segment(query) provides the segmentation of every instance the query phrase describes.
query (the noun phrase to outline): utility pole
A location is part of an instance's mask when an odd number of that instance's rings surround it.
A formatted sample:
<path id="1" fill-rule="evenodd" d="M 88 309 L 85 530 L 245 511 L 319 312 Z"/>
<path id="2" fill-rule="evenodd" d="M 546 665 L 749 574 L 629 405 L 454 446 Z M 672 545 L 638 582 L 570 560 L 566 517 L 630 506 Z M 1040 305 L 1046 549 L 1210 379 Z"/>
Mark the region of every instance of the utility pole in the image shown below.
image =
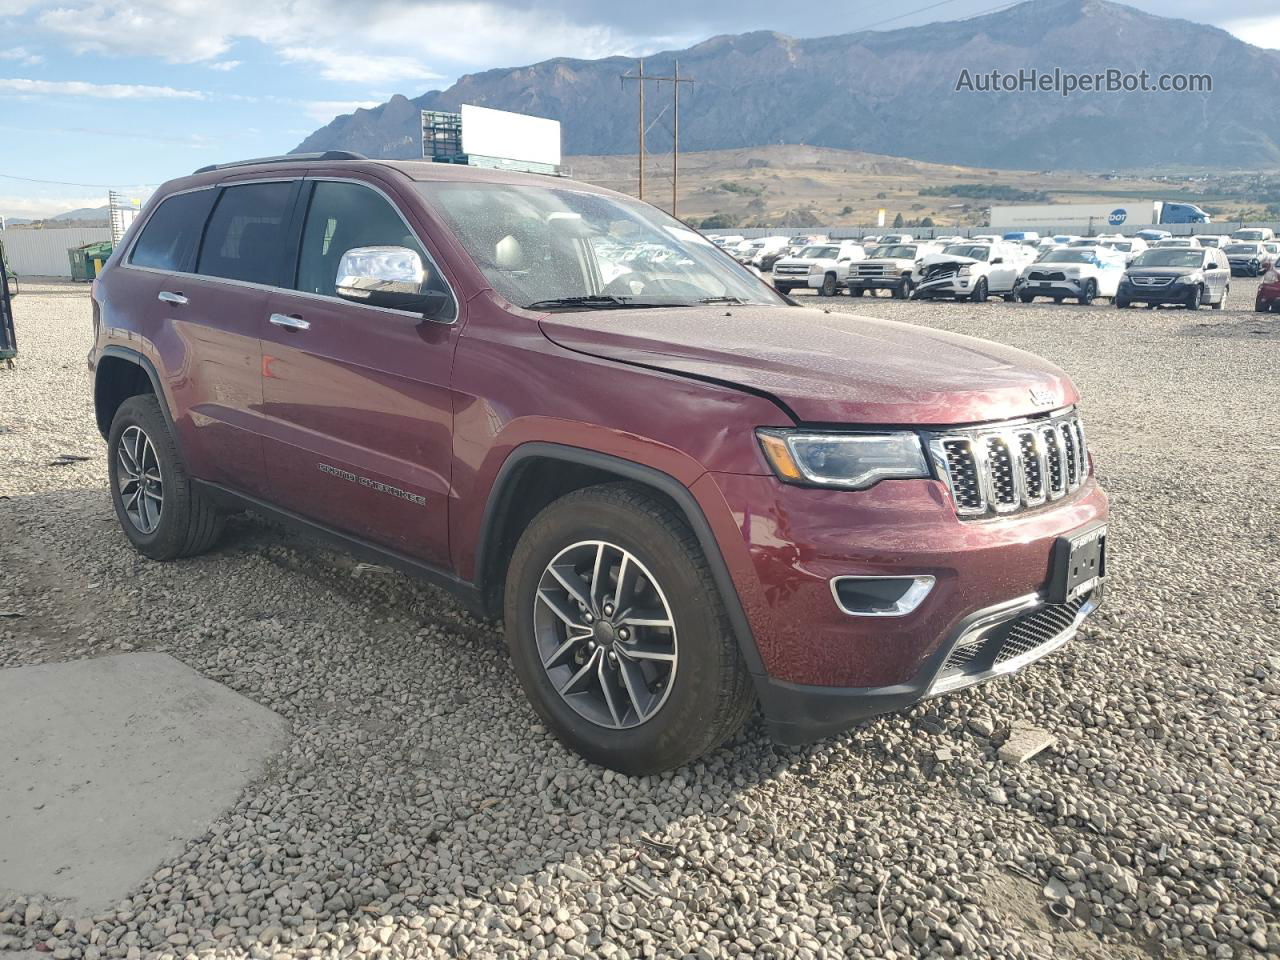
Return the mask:
<path id="1" fill-rule="evenodd" d="M 640 199 L 644 199 L 645 129 L 644 87 L 646 82 L 664 83 L 669 81 L 672 85 L 673 101 L 672 202 L 671 211 L 673 217 L 677 215 L 678 160 L 679 144 L 679 93 L 680 85 L 695 82 L 690 78 L 680 76 L 678 61 L 674 62 L 673 74 L 669 76 L 645 75 L 644 70 L 644 60 L 639 60 L 636 74 L 628 73 L 620 76 L 620 80 L 625 87 L 625 81 L 632 80 L 638 81 L 639 93 L 638 147 L 639 151 L 638 194 Z"/>

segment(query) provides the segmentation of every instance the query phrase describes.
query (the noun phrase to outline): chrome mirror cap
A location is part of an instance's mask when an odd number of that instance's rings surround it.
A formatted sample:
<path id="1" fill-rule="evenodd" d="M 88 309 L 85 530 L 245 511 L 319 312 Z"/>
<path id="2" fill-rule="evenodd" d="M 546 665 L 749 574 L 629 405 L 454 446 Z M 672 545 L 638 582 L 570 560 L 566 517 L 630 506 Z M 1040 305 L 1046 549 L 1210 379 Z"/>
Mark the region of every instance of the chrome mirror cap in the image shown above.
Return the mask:
<path id="1" fill-rule="evenodd" d="M 368 246 L 350 249 L 343 254 L 338 267 L 335 289 L 338 296 L 357 301 L 376 302 L 387 296 L 417 297 L 424 290 L 428 276 L 426 268 L 420 255 L 409 248 L 397 246 Z"/>

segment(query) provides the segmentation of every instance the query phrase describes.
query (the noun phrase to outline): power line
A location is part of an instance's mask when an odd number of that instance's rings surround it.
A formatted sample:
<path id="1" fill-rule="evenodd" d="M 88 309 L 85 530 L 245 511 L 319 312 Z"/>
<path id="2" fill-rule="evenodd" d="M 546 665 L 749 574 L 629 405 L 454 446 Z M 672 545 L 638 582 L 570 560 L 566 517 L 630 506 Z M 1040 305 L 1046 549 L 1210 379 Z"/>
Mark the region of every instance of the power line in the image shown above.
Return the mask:
<path id="1" fill-rule="evenodd" d="M 116 187 L 158 187 L 158 183 L 146 184 L 137 183 L 131 184 L 116 183 L 110 184 L 97 184 L 38 179 L 0 173 L 0 179 L 12 180 L 40 184 L 91 188 L 110 189 Z"/>
<path id="2" fill-rule="evenodd" d="M 919 8 L 858 28 L 859 31 L 874 29 L 879 26 L 897 21 L 956 1 L 954 0 L 937 0 L 939 1 L 920 8 Z"/>

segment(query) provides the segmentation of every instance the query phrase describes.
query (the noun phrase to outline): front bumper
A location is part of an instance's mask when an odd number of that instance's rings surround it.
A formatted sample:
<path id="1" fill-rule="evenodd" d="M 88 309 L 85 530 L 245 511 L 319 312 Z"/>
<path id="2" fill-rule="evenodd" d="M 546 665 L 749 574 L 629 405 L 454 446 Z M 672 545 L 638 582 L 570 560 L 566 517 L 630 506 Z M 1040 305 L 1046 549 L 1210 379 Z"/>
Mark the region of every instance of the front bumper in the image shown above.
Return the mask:
<path id="1" fill-rule="evenodd" d="M 972 283 L 976 281 L 977 277 L 967 276 L 961 277 L 955 274 L 944 277 L 917 281 L 915 296 L 920 299 L 926 299 L 935 296 L 969 296 L 972 291 Z"/>
<path id="2" fill-rule="evenodd" d="M 1152 304 L 1184 304 L 1189 301 L 1195 288 L 1195 284 L 1183 284 L 1173 283 L 1159 287 L 1141 286 L 1123 282 L 1118 288 L 1116 298 L 1121 301 L 1138 302 Z"/>
<path id="3" fill-rule="evenodd" d="M 947 487 L 939 480 L 888 480 L 859 493 L 784 485 L 772 477 L 717 473 L 706 475 L 694 488 L 727 508 L 713 524 L 760 655 L 755 685 L 771 730 L 781 740 L 800 743 L 847 727 L 859 718 L 898 709 L 945 689 L 937 685 L 948 656 L 977 618 L 1006 608 L 1013 598 L 1042 604 L 1051 580 L 1054 547 L 1060 537 L 1106 519 L 1108 499 L 1090 474 L 1081 488 L 1049 506 L 991 519 L 959 520 Z M 914 611 L 898 617 L 851 616 L 840 609 L 832 595 L 831 579 L 843 577 L 934 577 L 933 589 Z M 1001 672 L 1018 668 L 1001 662 Z"/>
<path id="4" fill-rule="evenodd" d="M 1050 604 L 1042 593 L 1018 598 L 976 612 L 965 618 L 914 677 L 903 683 L 873 688 L 842 688 L 795 684 L 768 678 L 756 686 L 771 737 L 778 743 L 797 745 L 840 732 L 867 717 L 903 709 L 915 703 L 1014 673 L 1057 650 L 1075 636 L 1081 624 L 1101 603 L 1106 585 L 1101 583 L 1088 594 L 1069 604 Z"/>
<path id="5" fill-rule="evenodd" d="M 1062 280 L 1043 281 L 1019 279 L 1015 285 L 1015 294 L 1019 296 L 1028 295 L 1035 297 L 1079 297 L 1085 285 L 1085 278 L 1066 278 Z"/>
<path id="6" fill-rule="evenodd" d="M 1280 304 L 1280 283 L 1270 284 L 1263 283 L 1258 289 L 1255 302 L 1255 307 L 1257 311 L 1276 310 Z"/>
<path id="7" fill-rule="evenodd" d="M 851 290 L 859 289 L 864 290 L 886 289 L 897 290 L 903 285 L 904 279 L 901 275 L 887 275 L 881 276 L 849 277 L 844 284 Z"/>

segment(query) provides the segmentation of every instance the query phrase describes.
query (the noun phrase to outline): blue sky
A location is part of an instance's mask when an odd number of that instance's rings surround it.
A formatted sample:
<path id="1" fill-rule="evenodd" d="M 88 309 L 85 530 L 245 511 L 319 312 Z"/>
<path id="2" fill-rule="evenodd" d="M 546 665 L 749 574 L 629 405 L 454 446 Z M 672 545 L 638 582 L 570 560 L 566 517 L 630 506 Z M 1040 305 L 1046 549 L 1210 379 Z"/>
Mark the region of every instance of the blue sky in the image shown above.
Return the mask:
<path id="1" fill-rule="evenodd" d="M 771 0 L 652 0 L 640 5 L 604 0 L 358 0 L 293 0 L 286 4 L 244 0 L 0 0 L 0 215 L 30 217 L 104 204 L 107 184 L 141 198 L 154 184 L 211 162 L 285 152 L 335 115 L 382 102 L 395 92 L 412 96 L 451 84 L 461 74 L 494 67 L 522 65 L 555 56 L 594 57 L 678 48 L 716 34 L 766 29 L 811 37 L 879 26 L 889 29 L 990 11 L 997 0 L 910 0 L 900 7 L 832 0 L 800 27 L 790 5 Z M 1261 46 L 1280 47 L 1280 15 L 1272 0 L 1140 0 L 1133 4 L 1155 13 L 1211 22 Z"/>

